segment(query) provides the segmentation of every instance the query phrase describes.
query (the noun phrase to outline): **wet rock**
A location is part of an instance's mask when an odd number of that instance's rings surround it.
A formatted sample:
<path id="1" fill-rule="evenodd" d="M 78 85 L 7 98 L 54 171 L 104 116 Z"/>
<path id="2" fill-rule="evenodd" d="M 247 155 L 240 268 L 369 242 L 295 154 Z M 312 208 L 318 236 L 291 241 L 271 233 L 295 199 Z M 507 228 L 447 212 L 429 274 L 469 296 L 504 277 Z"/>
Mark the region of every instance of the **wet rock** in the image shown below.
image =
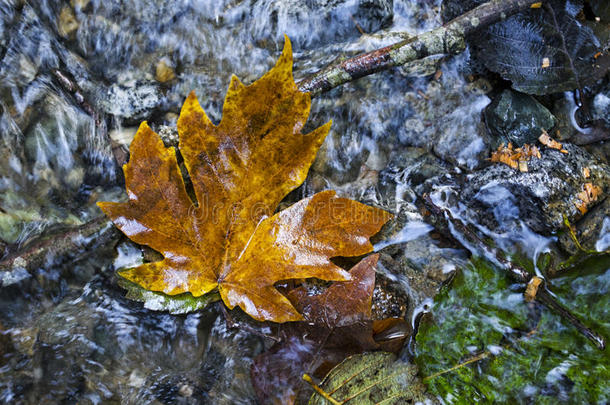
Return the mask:
<path id="1" fill-rule="evenodd" d="M 583 146 L 585 149 L 601 162 L 610 165 L 610 142 L 606 141 L 604 142 L 600 142 Z"/>
<path id="2" fill-rule="evenodd" d="M 112 141 L 118 145 L 128 147 L 131 143 L 136 133 L 138 128 L 134 126 L 135 127 L 123 127 L 115 129 L 109 131 L 109 136 Z"/>
<path id="3" fill-rule="evenodd" d="M 405 100 L 410 109 L 410 117 L 404 120 L 398 131 L 399 140 L 406 145 L 426 148 L 434 151 L 436 155 L 447 161 L 469 169 L 480 167 L 489 154 L 487 135 L 481 119 L 481 113 L 490 100 L 480 89 L 465 82 L 461 75 L 455 73 L 455 65 L 464 61 L 456 60 L 442 66 L 444 71 L 448 72 L 441 76 L 440 81 L 430 80 L 426 83 L 420 83 L 417 90 L 405 92 Z"/>
<path id="4" fill-rule="evenodd" d="M 393 11 L 393 0 L 360 0 L 358 3 L 358 8 L 354 16 L 355 21 L 357 22 L 365 33 L 371 33 L 389 25 L 392 21 Z"/>
<path id="5" fill-rule="evenodd" d="M 607 128 L 610 128 L 610 85 L 607 85 L 605 90 L 596 95 L 593 99 L 592 107 L 591 111 L 593 120 L 601 120 Z"/>
<path id="6" fill-rule="evenodd" d="M 161 125 L 156 128 L 157 133 L 163 141 L 166 147 L 177 147 L 179 142 L 179 136 L 176 126 Z"/>
<path id="7" fill-rule="evenodd" d="M 38 72 L 38 68 L 34 62 L 26 55 L 19 55 L 19 63 L 20 77 L 23 81 L 24 84 L 29 84 L 35 79 Z"/>
<path id="8" fill-rule="evenodd" d="M 252 8 L 252 14 L 262 16 L 251 23 L 256 38 L 263 39 L 271 38 L 281 42 L 283 33 L 288 35 L 296 46 L 309 48 L 323 45 L 333 42 L 339 42 L 355 38 L 362 33 L 372 33 L 391 24 L 393 16 L 393 0 L 300 0 L 288 2 L 273 0 L 255 2 Z"/>
<path id="9" fill-rule="evenodd" d="M 14 329 L 11 334 L 13 345 L 20 351 L 8 359 L 18 365 L 11 377 L 11 381 L 23 379 L 30 389 L 14 399 L 28 403 L 67 401 L 85 403 L 93 397 L 104 403 L 122 400 L 132 403 L 149 403 L 155 400 L 183 404 L 206 404 L 207 394 L 222 375 L 229 382 L 236 371 L 230 358 L 226 363 L 211 364 L 205 360 L 222 345 L 227 356 L 236 356 L 245 350 L 243 344 L 238 348 L 231 345 L 239 339 L 226 339 L 225 331 L 210 343 L 209 334 L 217 314 L 213 311 L 206 311 L 181 317 L 142 309 L 141 305 L 130 302 L 122 297 L 123 293 L 115 285 L 116 281 L 95 277 L 85 288 L 83 294 L 72 300 L 65 300 L 34 320 L 34 328 Z M 212 380 L 201 369 L 202 362 L 216 371 Z M 5 376 L 0 376 L 0 392 L 6 385 Z"/>
<path id="10" fill-rule="evenodd" d="M 89 4 L 90 4 L 91 0 L 70 0 L 70 4 L 76 9 L 81 11 L 86 9 Z"/>
<path id="11" fill-rule="evenodd" d="M 520 172 L 502 164 L 494 164 L 471 174 L 452 179 L 433 179 L 417 188 L 418 194 L 435 190 L 445 189 L 451 196 L 446 198 L 457 201 L 469 208 L 472 221 L 483 225 L 492 230 L 519 229 L 520 220 L 536 233 L 549 234 L 563 227 L 563 214 L 567 215 L 571 222 L 575 222 L 583 216 L 578 207 L 583 203 L 578 196 L 585 188 L 585 184 L 591 183 L 599 188 L 601 192 L 596 201 L 587 204 L 588 209 L 601 202 L 610 191 L 610 167 L 598 161 L 583 149 L 572 144 L 564 144 L 567 154 L 548 148 L 541 148 L 542 159 L 531 159 L 528 163 L 528 172 Z"/>
<path id="12" fill-rule="evenodd" d="M 396 287 L 394 281 L 380 273 L 376 278 L 373 293 L 371 309 L 372 319 L 379 320 L 389 318 L 404 318 L 407 314 L 409 306 L 409 297 L 405 292 Z"/>
<path id="13" fill-rule="evenodd" d="M 200 364 L 200 381 L 208 390 L 210 403 L 225 405 L 230 405 L 237 402 L 248 403 L 254 403 L 255 396 L 250 374 L 251 359 L 263 351 L 263 343 L 260 337 L 254 336 L 237 328 L 227 328 L 225 320 L 220 317 L 215 323 L 210 338 L 210 344 L 204 359 Z"/>
<path id="14" fill-rule="evenodd" d="M 573 95 L 570 93 L 565 93 L 564 95 L 556 99 L 553 104 L 552 111 L 553 116 L 558 120 L 553 130 L 550 134 L 555 139 L 559 141 L 568 141 L 574 137 L 578 137 L 578 133 L 572 122 L 576 106 L 573 99 Z"/>
<path id="15" fill-rule="evenodd" d="M 384 208 L 392 211 L 396 210 L 401 204 L 414 202 L 416 195 L 413 188 L 424 182 L 428 179 L 446 174 L 450 169 L 450 165 L 435 156 L 425 149 L 413 147 L 409 147 L 395 154 L 390 162 L 379 174 L 379 186 L 380 194 L 384 197 L 382 205 Z"/>
<path id="16" fill-rule="evenodd" d="M 384 199 L 381 206 L 395 214 L 394 218 L 387 223 L 373 241 L 376 251 L 380 252 L 380 259 L 378 267 L 378 281 L 375 290 L 379 296 L 387 296 L 390 301 L 372 306 L 378 312 L 392 314 L 397 313 L 409 320 L 420 305 L 437 294 L 444 282 L 452 276 L 454 270 L 463 263 L 464 255 L 454 250 L 440 247 L 432 233 L 433 228 L 425 222 L 424 218 L 414 203 L 416 193 L 408 186 L 408 173 L 403 172 L 392 177 L 389 171 L 382 173 L 384 186 L 388 190 L 395 186 L 395 197 Z M 425 169 L 428 159 L 436 158 L 416 148 L 412 148 L 411 153 L 422 163 L 420 168 Z M 393 195 L 388 191 L 388 195 Z"/>
<path id="17" fill-rule="evenodd" d="M 372 33 L 391 24 L 393 15 L 393 0 L 317 0 L 311 1 L 303 0 L 288 2 L 268 0 L 255 3 L 253 8 L 255 13 L 269 16 L 256 22 L 256 28 L 261 38 L 267 35 L 273 36 L 276 40 L 280 40 L 282 33 L 286 34 L 300 47 L 313 47 L 335 42 L 340 42 L 358 37 L 361 32 Z"/>
<path id="18" fill-rule="evenodd" d="M 125 84 L 113 84 L 99 101 L 99 105 L 103 108 L 104 112 L 124 119 L 126 123 L 131 123 L 135 124 L 149 117 L 154 109 L 158 107 L 162 101 L 162 97 L 158 85 L 152 82 L 136 80 L 128 82 Z"/>
<path id="19" fill-rule="evenodd" d="M 6 332 L 0 323 L 0 366 L 4 366 L 6 362 L 5 354 L 10 352 L 13 350 L 10 335 Z"/>
<path id="20" fill-rule="evenodd" d="M 519 147 L 526 143 L 531 144 L 536 142 L 543 129 L 548 131 L 555 125 L 557 121 L 547 108 L 528 95 L 510 90 L 503 90 L 487 107 L 484 112 L 485 121 L 492 138 L 491 148 L 496 149 L 501 143 L 508 144 L 510 141 L 514 147 Z"/>

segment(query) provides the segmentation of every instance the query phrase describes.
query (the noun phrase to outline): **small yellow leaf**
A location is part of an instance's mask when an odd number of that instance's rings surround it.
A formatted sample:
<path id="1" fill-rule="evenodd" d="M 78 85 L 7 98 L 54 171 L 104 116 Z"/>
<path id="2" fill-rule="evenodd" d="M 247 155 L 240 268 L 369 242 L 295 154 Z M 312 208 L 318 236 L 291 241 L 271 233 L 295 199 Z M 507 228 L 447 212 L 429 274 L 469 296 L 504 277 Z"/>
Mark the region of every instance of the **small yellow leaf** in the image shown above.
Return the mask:
<path id="1" fill-rule="evenodd" d="M 563 148 L 562 144 L 551 138 L 545 130 L 542 130 L 542 133 L 538 139 L 542 144 L 548 147 L 553 149 L 560 150 L 561 154 L 562 153 L 568 154 L 568 151 L 564 149 Z"/>
<path id="2" fill-rule="evenodd" d="M 529 282 L 526 288 L 524 295 L 525 300 L 529 302 L 535 300 L 539 287 L 543 280 L 537 276 L 533 276 Z"/>
<path id="3" fill-rule="evenodd" d="M 598 197 L 602 194 L 602 190 L 600 187 L 595 185 L 591 183 L 587 183 L 583 185 L 583 190 L 577 194 L 575 204 L 578 210 L 584 215 L 588 211 L 588 207 L 592 204 L 597 201 Z"/>

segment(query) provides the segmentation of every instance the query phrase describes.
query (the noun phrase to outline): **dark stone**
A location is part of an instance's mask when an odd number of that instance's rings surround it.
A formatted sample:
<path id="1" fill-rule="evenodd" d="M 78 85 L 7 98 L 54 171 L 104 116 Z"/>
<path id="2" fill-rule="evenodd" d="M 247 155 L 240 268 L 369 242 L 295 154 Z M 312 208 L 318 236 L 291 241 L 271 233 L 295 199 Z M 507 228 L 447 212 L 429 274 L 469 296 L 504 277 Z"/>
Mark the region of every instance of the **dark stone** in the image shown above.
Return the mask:
<path id="1" fill-rule="evenodd" d="M 530 96 L 510 90 L 505 90 L 492 101 L 484 111 L 485 121 L 489 132 L 492 138 L 492 148 L 497 148 L 501 143 L 508 144 L 510 141 L 516 148 L 526 143 L 530 144 L 535 143 L 537 139 L 541 134 L 543 129 L 549 131 L 556 123 L 556 118 L 551 114 L 549 110 Z"/>

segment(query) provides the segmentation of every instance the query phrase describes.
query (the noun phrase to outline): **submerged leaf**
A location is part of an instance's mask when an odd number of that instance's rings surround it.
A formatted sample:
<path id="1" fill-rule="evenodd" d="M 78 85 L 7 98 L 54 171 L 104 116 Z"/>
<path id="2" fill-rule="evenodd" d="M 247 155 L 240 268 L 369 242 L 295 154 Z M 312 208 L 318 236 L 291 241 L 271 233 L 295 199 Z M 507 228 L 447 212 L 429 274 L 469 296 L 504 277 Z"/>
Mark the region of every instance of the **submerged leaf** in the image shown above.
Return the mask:
<path id="1" fill-rule="evenodd" d="M 487 68 L 510 80 L 514 89 L 530 94 L 540 95 L 571 90 L 582 87 L 604 76 L 607 70 L 605 53 L 602 60 L 597 56 L 608 44 L 602 44 L 590 28 L 582 24 L 576 17 L 582 7 L 570 1 L 562 0 L 545 1 L 543 7 L 535 9 L 528 9 L 481 30 L 470 38 L 470 43 L 474 46 L 477 58 L 481 60 Z M 446 21 L 486 1 L 484 0 L 444 0 L 442 16 Z"/>
<path id="2" fill-rule="evenodd" d="M 216 293 L 210 293 L 199 297 L 195 297 L 189 293 L 185 293 L 171 296 L 166 294 L 147 290 L 137 284 L 125 279 L 119 279 L 118 284 L 123 288 L 127 290 L 126 298 L 143 303 L 145 308 L 156 311 L 167 311 L 171 314 L 178 315 L 200 310 L 212 303 L 220 300 L 220 296 Z"/>
<path id="3" fill-rule="evenodd" d="M 351 281 L 335 282 L 322 293 L 310 296 L 303 286 L 293 290 L 287 296 L 303 314 L 305 321 L 296 323 L 284 324 L 280 331 L 282 341 L 255 358 L 251 371 L 253 384 L 261 403 L 272 403 L 291 404 L 297 398 L 308 392 L 308 388 L 301 378 L 304 373 L 312 374 L 321 377 L 332 367 L 350 355 L 365 351 L 392 347 L 398 351 L 402 348 L 405 340 L 411 334 L 410 325 L 402 319 L 393 319 L 378 324 L 370 319 L 372 296 L 375 284 L 375 268 L 379 255 L 372 255 L 364 259 L 351 269 Z M 396 333 L 383 334 L 392 327 L 394 331 L 409 329 L 397 338 Z M 382 342 L 377 341 L 377 333 L 382 338 Z"/>
<path id="4" fill-rule="evenodd" d="M 428 399 L 425 394 L 425 387 L 417 377 L 417 366 L 396 361 L 396 357 L 393 353 L 378 352 L 355 355 L 348 358 L 331 370 L 321 383 L 320 388 L 341 404 L 381 404 L 385 405 L 415 403 L 419 401 L 424 402 Z M 320 394 L 314 393 L 309 401 L 309 405 L 325 405 L 327 402 Z"/>
<path id="5" fill-rule="evenodd" d="M 334 191 L 324 191 L 273 214 L 280 201 L 303 182 L 319 148 L 330 128 L 330 122 L 306 135 L 301 133 L 310 111 L 310 95 L 299 91 L 292 77 L 292 52 L 287 38 L 284 50 L 275 67 L 251 85 L 245 86 L 234 76 L 225 99 L 222 121 L 216 126 L 209 120 L 193 93 L 188 96 L 178 120 L 179 148 L 192 183 L 195 202 L 187 192 L 174 148 L 165 148 L 160 138 L 143 122 L 130 147 L 131 159 L 124 167 L 128 200 L 124 203 L 103 202 L 98 205 L 130 239 L 159 251 L 165 258 L 159 262 L 149 263 L 120 272 L 122 276 L 146 289 L 170 295 L 189 293 L 198 297 L 217 289 L 224 303 L 231 309 L 237 306 L 256 319 L 280 322 L 300 320 L 302 316 L 274 286 L 277 281 L 315 277 L 326 280 L 348 280 L 349 274 L 329 260 L 336 256 L 360 256 L 373 250 L 369 238 L 391 217 L 389 213 L 348 199 L 336 197 Z"/>

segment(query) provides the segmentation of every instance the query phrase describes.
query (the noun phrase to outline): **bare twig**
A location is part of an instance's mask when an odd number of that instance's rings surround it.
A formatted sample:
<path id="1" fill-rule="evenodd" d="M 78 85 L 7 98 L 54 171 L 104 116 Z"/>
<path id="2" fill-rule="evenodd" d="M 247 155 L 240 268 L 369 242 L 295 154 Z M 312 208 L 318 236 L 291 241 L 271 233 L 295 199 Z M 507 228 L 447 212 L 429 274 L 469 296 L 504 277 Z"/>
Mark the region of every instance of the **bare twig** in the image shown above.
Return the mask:
<path id="1" fill-rule="evenodd" d="M 324 69 L 301 81 L 297 85 L 301 91 L 308 92 L 313 96 L 343 84 L 374 73 L 433 55 L 442 54 L 459 54 L 466 48 L 466 37 L 481 28 L 487 26 L 518 12 L 530 7 L 536 2 L 529 0 L 492 0 L 477 7 L 442 26 L 411 39 L 350 58 L 338 64 Z"/>
<path id="2" fill-rule="evenodd" d="M 467 243 L 474 246 L 466 246 L 462 241 L 455 239 L 457 243 L 463 246 L 469 250 L 475 248 L 490 256 L 494 259 L 503 267 L 507 270 L 507 274 L 514 280 L 521 283 L 528 283 L 533 276 L 522 267 L 510 261 L 502 251 L 491 246 L 478 236 L 478 234 L 469 226 L 459 219 L 453 217 L 448 210 L 438 207 L 431 199 L 429 195 L 424 195 L 422 199 L 426 207 L 432 215 L 437 227 L 445 231 L 445 234 L 451 235 L 450 229 L 452 228 L 466 239 Z M 601 350 L 605 349 L 605 338 L 600 335 L 588 327 L 574 314 L 560 303 L 549 291 L 547 283 L 542 283 L 535 297 L 536 300 L 555 312 L 574 326 L 577 330 L 591 341 Z"/>
<path id="3" fill-rule="evenodd" d="M 78 84 L 71 78 L 69 74 L 59 69 L 52 69 L 53 76 L 54 76 L 62 88 L 74 98 L 79 107 L 93 118 L 97 127 L 102 127 L 102 119 L 93 106 L 88 102 Z"/>

